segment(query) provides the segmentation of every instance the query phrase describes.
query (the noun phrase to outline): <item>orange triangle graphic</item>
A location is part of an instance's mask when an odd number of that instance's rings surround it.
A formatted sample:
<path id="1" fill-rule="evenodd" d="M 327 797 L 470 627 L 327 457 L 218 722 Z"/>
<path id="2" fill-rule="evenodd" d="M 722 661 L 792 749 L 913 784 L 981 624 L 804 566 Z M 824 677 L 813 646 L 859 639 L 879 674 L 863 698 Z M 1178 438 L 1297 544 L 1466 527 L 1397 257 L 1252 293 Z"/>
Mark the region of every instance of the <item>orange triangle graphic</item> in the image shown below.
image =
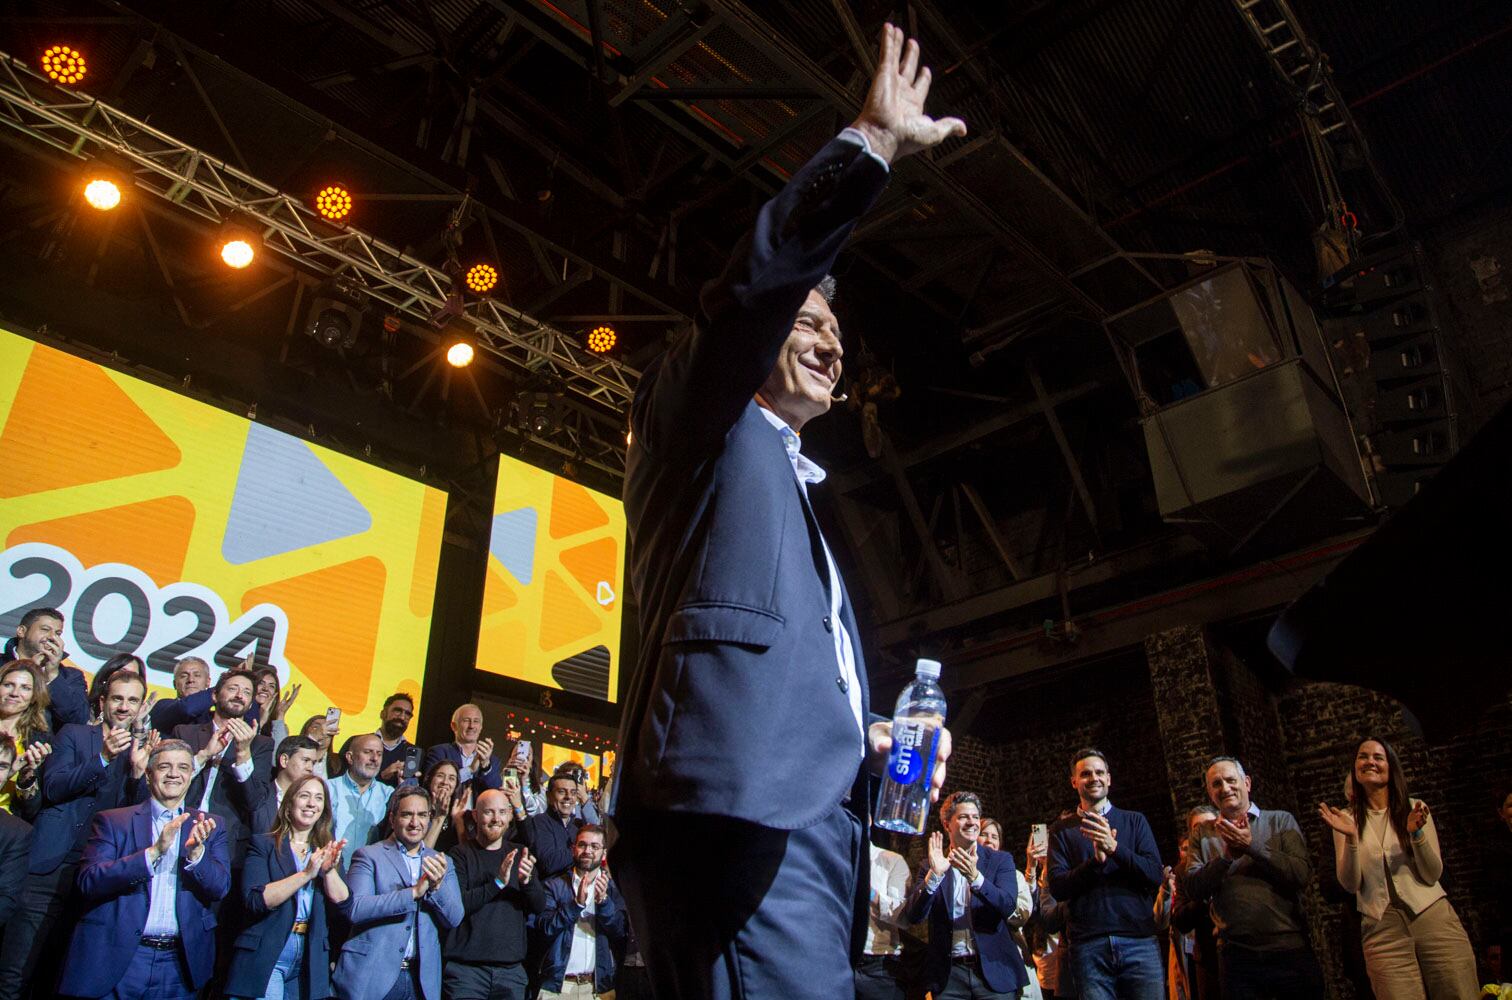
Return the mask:
<path id="1" fill-rule="evenodd" d="M 567 479 L 556 477 L 553 481 L 553 490 L 549 531 L 552 538 L 558 539 L 607 525 L 610 517 L 599 505 L 589 490 Z"/>
<path id="2" fill-rule="evenodd" d="M 28 542 L 47 543 L 69 551 L 87 568 L 104 563 L 122 563 L 140 569 L 161 587 L 181 580 L 195 518 L 195 509 L 187 497 L 167 496 L 146 501 L 18 526 L 6 538 L 7 547 Z"/>
<path id="3" fill-rule="evenodd" d="M 332 699 L 334 704 L 349 713 L 361 712 L 367 707 L 385 585 L 385 567 L 379 558 L 366 557 L 251 589 L 242 597 L 242 611 L 264 601 L 283 608 L 291 625 L 285 648 L 288 660 Z"/>
<path id="4" fill-rule="evenodd" d="M 541 649 L 548 652 L 592 634 L 600 628 L 600 619 L 594 609 L 583 602 L 557 572 L 548 569 L 547 574 L 538 640 Z"/>
<path id="5" fill-rule="evenodd" d="M 599 582 L 607 582 L 617 595 L 618 590 L 616 575 L 617 541 L 613 538 L 603 538 L 563 551 L 560 555 L 560 562 L 597 603 L 597 590 Z"/>
<path id="6" fill-rule="evenodd" d="M 482 611 L 483 617 L 512 608 L 518 603 L 518 598 L 513 589 L 507 581 L 494 567 L 495 560 L 490 558 L 486 577 Z"/>
<path id="7" fill-rule="evenodd" d="M 7 499 L 52 490 L 176 467 L 182 458 L 179 448 L 99 366 L 42 345 L 35 345 L 0 438 L 0 498 Z"/>

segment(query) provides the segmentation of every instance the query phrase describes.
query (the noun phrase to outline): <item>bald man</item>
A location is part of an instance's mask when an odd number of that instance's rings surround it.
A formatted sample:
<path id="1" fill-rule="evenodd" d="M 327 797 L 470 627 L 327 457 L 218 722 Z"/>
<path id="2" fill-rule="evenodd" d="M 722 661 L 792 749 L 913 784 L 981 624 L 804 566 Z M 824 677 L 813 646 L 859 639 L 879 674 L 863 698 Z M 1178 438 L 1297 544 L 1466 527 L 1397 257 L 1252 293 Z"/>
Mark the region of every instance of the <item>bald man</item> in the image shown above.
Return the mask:
<path id="1" fill-rule="evenodd" d="M 506 788 L 485 790 L 477 796 L 472 812 L 474 837 L 449 851 L 457 873 L 466 918 L 449 934 L 445 948 L 444 988 L 448 997 L 486 997 L 504 1000 L 525 1000 L 528 981 L 525 965 L 527 941 L 526 922 L 529 915 L 542 913 L 547 905 L 542 880 L 536 876 L 535 858 L 527 848 L 510 839 L 512 817 L 516 808 L 523 808 L 517 784 Z"/>
<path id="2" fill-rule="evenodd" d="M 424 768 L 427 772 L 436 762 L 448 760 L 457 766 L 459 773 L 459 795 L 463 785 L 471 783 L 475 797 L 487 790 L 501 788 L 503 784 L 499 760 L 494 754 L 494 740 L 482 736 L 483 720 L 481 709 L 475 704 L 467 703 L 458 707 L 453 713 L 450 725 L 454 737 L 452 742 L 431 746 L 425 755 Z"/>

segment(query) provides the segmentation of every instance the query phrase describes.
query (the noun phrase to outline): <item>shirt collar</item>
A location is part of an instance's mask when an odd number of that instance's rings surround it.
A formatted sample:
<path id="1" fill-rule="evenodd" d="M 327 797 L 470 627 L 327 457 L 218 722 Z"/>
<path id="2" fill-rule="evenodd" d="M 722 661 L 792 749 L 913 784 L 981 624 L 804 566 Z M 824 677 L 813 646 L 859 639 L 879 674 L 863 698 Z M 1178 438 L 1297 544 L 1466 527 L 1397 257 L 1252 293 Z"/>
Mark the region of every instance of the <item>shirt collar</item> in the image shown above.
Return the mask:
<path id="1" fill-rule="evenodd" d="M 1252 818 L 1258 818 L 1260 814 L 1260 809 L 1252 800 L 1247 811 L 1247 815 Z"/>
<path id="2" fill-rule="evenodd" d="M 801 437 L 781 417 L 758 403 L 758 409 L 769 424 L 779 431 L 788 455 L 800 480 L 808 485 L 823 482 L 827 475 L 824 469 L 801 453 Z"/>
<path id="3" fill-rule="evenodd" d="M 1106 816 L 1112 807 L 1111 800 L 1105 798 L 1096 808 L 1094 811 L 1101 815 Z"/>
<path id="4" fill-rule="evenodd" d="M 161 822 L 165 823 L 183 812 L 183 807 L 169 808 L 155 799 L 151 799 L 152 818 L 155 823 Z"/>

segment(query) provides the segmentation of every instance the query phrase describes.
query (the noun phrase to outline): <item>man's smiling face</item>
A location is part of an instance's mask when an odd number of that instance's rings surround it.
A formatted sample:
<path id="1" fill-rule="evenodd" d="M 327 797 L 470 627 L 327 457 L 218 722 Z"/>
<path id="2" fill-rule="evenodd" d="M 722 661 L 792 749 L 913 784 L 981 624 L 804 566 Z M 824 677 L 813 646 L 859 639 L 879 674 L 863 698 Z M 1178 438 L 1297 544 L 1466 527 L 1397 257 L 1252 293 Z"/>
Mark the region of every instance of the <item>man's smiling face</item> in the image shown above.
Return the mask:
<path id="1" fill-rule="evenodd" d="M 800 430 L 804 423 L 828 411 L 842 369 L 841 360 L 843 355 L 837 319 L 822 295 L 816 290 L 810 292 L 795 320 L 793 328 L 781 350 L 774 368 L 760 391 L 761 399 L 795 430 Z"/>

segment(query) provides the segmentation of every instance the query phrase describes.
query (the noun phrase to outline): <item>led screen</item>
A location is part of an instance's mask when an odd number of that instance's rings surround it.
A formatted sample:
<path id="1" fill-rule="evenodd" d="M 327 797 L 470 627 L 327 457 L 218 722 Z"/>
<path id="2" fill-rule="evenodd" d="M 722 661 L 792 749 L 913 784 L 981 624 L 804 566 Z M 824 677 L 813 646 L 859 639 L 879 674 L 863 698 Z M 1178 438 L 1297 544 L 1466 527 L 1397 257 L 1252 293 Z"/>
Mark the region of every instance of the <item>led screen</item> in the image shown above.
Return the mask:
<path id="1" fill-rule="evenodd" d="M 619 663 L 625 519 L 621 501 L 501 454 L 495 496 L 476 665 L 480 670 L 611 701 L 615 700 Z"/>
<path id="2" fill-rule="evenodd" d="M 382 699 L 399 689 L 418 699 L 423 678 L 446 498 L 444 492 L 0 329 L 0 597 L 0 630 L 10 637 L 25 608 L 48 605 L 64 611 L 69 659 L 90 674 L 118 651 L 144 658 L 153 686 L 168 687 L 175 660 L 193 654 L 211 662 L 213 676 L 249 657 L 304 687 L 287 720 L 292 730 L 331 705 L 343 709 L 343 734 L 375 730 Z"/>

